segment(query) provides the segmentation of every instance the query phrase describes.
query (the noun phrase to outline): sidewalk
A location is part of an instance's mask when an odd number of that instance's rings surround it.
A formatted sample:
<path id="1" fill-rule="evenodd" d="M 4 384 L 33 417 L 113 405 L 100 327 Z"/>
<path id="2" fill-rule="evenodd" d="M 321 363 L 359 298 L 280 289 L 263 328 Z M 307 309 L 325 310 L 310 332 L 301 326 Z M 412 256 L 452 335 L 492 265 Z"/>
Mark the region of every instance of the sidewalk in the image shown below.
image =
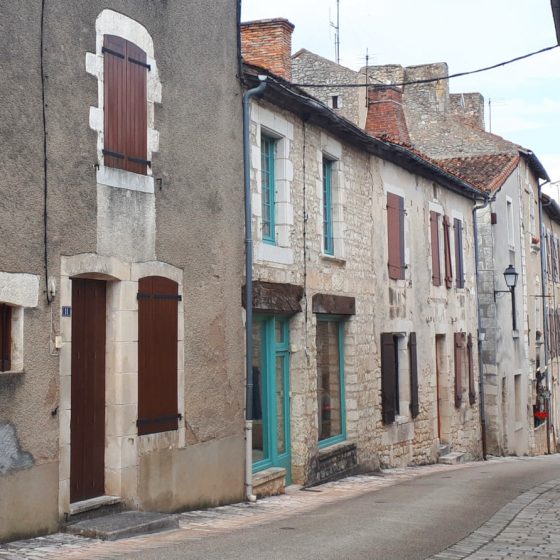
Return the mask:
<path id="1" fill-rule="evenodd" d="M 466 463 L 457 465 L 434 465 L 385 470 L 381 473 L 355 476 L 305 490 L 293 490 L 284 495 L 262 499 L 253 504 L 244 503 L 179 514 L 179 529 L 109 542 L 84 538 L 62 533 L 0 545 L 0 560 L 33 559 L 111 559 L 143 550 L 161 548 L 174 544 L 205 538 L 283 519 L 318 508 L 324 505 L 352 498 L 418 477 L 465 468 L 476 463 Z M 433 557 L 433 560 L 456 560 L 466 558 L 480 560 L 506 557 L 501 551 L 506 544 L 502 539 L 507 538 L 514 539 L 507 545 L 510 552 L 515 550 L 516 543 L 541 548 L 560 542 L 553 533 L 560 527 L 560 502 L 554 502 L 560 495 L 560 479 L 541 486 L 522 495 L 505 507 L 477 531 L 453 547 Z M 526 517 L 535 516 L 537 511 L 547 522 L 547 529 L 538 533 L 539 542 L 535 541 L 536 528 L 530 529 Z M 559 553 L 554 556 L 508 556 L 508 558 L 560 558 L 560 548 L 555 548 Z M 522 461 L 524 458 L 498 458 L 490 461 Z M 511 527 L 516 527 L 515 522 L 526 532 L 508 532 Z M 483 546 L 494 547 L 489 549 L 493 556 L 484 555 Z"/>

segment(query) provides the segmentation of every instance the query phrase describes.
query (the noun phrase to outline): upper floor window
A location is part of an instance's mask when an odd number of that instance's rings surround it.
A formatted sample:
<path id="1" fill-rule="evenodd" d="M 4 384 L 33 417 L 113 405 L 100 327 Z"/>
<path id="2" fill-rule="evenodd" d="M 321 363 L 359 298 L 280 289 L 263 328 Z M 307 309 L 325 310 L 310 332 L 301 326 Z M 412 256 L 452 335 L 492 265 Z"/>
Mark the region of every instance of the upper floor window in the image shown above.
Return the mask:
<path id="1" fill-rule="evenodd" d="M 387 216 L 388 238 L 388 261 L 389 277 L 392 279 L 405 279 L 405 260 L 404 219 L 405 214 L 404 203 L 404 198 L 393 193 L 387 192 Z"/>
<path id="2" fill-rule="evenodd" d="M 435 286 L 440 286 L 441 284 L 440 248 L 440 237 L 439 232 L 440 214 L 434 211 L 430 211 L 430 224 L 431 240 L 432 262 L 432 284 Z"/>
<path id="3" fill-rule="evenodd" d="M 326 255 L 334 255 L 333 217 L 333 161 L 324 157 L 323 158 L 323 242 L 323 250 Z"/>
<path id="4" fill-rule="evenodd" d="M 455 253 L 456 286 L 458 288 L 464 288 L 464 270 L 463 247 L 463 224 L 462 219 L 454 218 L 454 231 Z"/>
<path id="5" fill-rule="evenodd" d="M 507 197 L 506 200 L 506 211 L 507 223 L 508 243 L 511 250 L 515 248 L 514 221 L 513 206 L 513 202 L 511 198 Z"/>
<path id="6" fill-rule="evenodd" d="M 148 149 L 147 133 L 148 129 L 147 114 L 147 72 L 150 68 L 145 52 L 133 43 L 115 35 L 104 35 L 103 49 L 104 59 L 104 142 L 103 153 L 105 166 L 121 169 L 143 175 L 147 175 L 147 168 L 152 163 L 147 159 Z"/>
<path id="7" fill-rule="evenodd" d="M 262 134 L 261 141 L 261 193 L 262 215 L 262 235 L 263 241 L 273 244 L 276 243 L 275 229 L 276 197 L 276 172 L 275 165 L 277 140 L 268 136 Z"/>

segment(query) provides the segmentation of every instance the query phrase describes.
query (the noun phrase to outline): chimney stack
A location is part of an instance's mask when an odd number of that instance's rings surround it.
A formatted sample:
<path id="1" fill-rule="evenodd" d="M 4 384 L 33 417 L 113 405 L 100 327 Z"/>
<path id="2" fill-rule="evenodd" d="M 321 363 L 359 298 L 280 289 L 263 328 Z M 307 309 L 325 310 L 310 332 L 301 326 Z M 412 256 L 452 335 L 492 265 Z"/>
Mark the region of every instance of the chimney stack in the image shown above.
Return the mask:
<path id="1" fill-rule="evenodd" d="M 387 137 L 388 140 L 392 140 L 404 144 L 410 144 L 410 139 L 404 113 L 402 98 L 402 90 L 394 86 L 370 86 L 368 89 L 368 110 L 365 131 L 375 137 Z"/>
<path id="2" fill-rule="evenodd" d="M 294 25 L 284 18 L 275 18 L 241 23 L 241 45 L 242 55 L 246 63 L 262 67 L 279 76 L 289 81 L 291 80 L 291 44 Z"/>

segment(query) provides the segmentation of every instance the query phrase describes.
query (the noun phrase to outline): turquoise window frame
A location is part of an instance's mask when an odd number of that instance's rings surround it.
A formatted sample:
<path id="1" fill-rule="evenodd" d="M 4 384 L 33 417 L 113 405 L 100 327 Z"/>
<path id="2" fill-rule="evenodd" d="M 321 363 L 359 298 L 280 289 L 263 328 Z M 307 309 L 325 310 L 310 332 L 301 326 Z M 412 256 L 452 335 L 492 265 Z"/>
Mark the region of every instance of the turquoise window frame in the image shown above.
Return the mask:
<path id="1" fill-rule="evenodd" d="M 344 365 L 345 359 L 344 348 L 345 328 L 346 318 L 336 315 L 317 315 L 317 321 L 330 322 L 334 322 L 338 324 L 338 339 L 339 361 L 340 404 L 341 416 L 341 433 L 322 440 L 318 440 L 318 448 L 322 449 L 341 442 L 346 441 L 347 437 L 346 424 L 346 410 L 345 387 L 345 370 Z"/>
<path id="2" fill-rule="evenodd" d="M 333 218 L 332 195 L 332 187 L 333 169 L 334 161 L 323 156 L 323 250 L 326 255 L 334 255 Z"/>
<path id="3" fill-rule="evenodd" d="M 286 469 L 286 483 L 291 484 L 291 446 L 289 382 L 290 361 L 289 340 L 289 318 L 284 316 L 264 315 L 259 315 L 254 316 L 254 321 L 261 324 L 263 330 L 261 340 L 261 366 L 263 389 L 263 448 L 265 457 L 258 461 L 253 462 L 252 471 L 254 473 L 272 467 L 281 467 Z M 276 389 L 276 357 L 283 357 L 283 384 L 284 394 L 283 407 L 285 452 L 278 453 L 277 420 Z M 282 341 L 276 341 L 276 323 L 281 322 Z"/>
<path id="4" fill-rule="evenodd" d="M 276 209 L 276 152 L 277 140 L 262 133 L 261 138 L 261 182 L 262 238 L 264 242 L 271 244 L 276 244 L 276 237 L 275 233 L 276 227 L 275 219 Z M 268 230 L 266 234 L 264 230 Z"/>

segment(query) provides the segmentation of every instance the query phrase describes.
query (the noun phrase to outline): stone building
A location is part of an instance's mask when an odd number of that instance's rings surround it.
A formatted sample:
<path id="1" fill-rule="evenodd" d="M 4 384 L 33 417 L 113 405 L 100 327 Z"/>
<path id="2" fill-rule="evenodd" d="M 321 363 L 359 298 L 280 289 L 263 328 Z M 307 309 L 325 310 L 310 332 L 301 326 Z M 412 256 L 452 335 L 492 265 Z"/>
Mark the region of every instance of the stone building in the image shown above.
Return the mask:
<path id="1" fill-rule="evenodd" d="M 269 33 L 274 21 L 243 23 L 242 47 L 247 85 L 257 84 L 257 74 L 269 75 L 262 99 L 254 100 L 251 109 L 251 175 L 254 241 L 254 388 L 253 483 L 257 494 L 272 491 L 289 481 L 308 484 L 358 469 L 433 462 L 450 449 L 476 457 L 481 455 L 476 302 L 472 208 L 484 195 L 465 180 L 409 147 L 372 137 L 339 113 L 265 68 L 267 59 L 258 56 L 246 39 Z M 275 60 L 285 60 L 292 28 L 278 19 L 284 37 L 266 43 Z M 274 70 L 282 76 L 293 75 L 294 69 Z"/>
<path id="2" fill-rule="evenodd" d="M 355 112 L 348 112 L 344 115 L 376 137 L 418 150 L 445 168 L 449 169 L 493 198 L 491 205 L 477 212 L 481 249 L 479 253 L 479 297 L 485 385 L 488 393 L 484 412 L 489 452 L 499 454 L 538 453 L 542 448 L 542 427 L 535 431 L 533 416 L 536 364 L 540 341 L 536 339 L 536 332 L 543 333 L 541 292 L 540 245 L 532 240 L 539 237 L 538 217 L 539 179 L 548 180 L 546 172 L 533 152 L 484 130 L 484 100 L 479 93 L 449 93 L 448 66 L 442 63 L 405 67 L 398 65 L 373 66 L 354 73 L 342 66 L 337 80 L 335 62 L 321 62 L 321 57 L 306 52 L 294 55 L 293 78 L 300 83 L 320 84 L 369 82 L 367 119 Z M 519 273 L 519 285 L 516 289 L 516 330 L 507 319 L 512 314 L 510 298 L 493 291 L 503 289 L 503 273 L 511 263 Z M 329 103 L 330 88 L 309 87 L 305 89 L 324 103 Z M 357 94 L 354 87 L 343 91 L 342 106 L 353 106 Z M 403 88 L 390 85 L 408 83 Z"/>
<path id="3" fill-rule="evenodd" d="M 62 1 L 5 4 L 2 11 L 2 112 L 0 141 L 4 158 L 0 212 L 0 521 L 0 540 L 55 530 L 60 521 L 95 504 L 124 502 L 128 507 L 163 511 L 235 501 L 243 498 L 243 424 L 244 392 L 241 288 L 243 266 L 241 88 L 237 76 L 237 2 L 177 3 L 121 0 L 78 2 Z"/>

